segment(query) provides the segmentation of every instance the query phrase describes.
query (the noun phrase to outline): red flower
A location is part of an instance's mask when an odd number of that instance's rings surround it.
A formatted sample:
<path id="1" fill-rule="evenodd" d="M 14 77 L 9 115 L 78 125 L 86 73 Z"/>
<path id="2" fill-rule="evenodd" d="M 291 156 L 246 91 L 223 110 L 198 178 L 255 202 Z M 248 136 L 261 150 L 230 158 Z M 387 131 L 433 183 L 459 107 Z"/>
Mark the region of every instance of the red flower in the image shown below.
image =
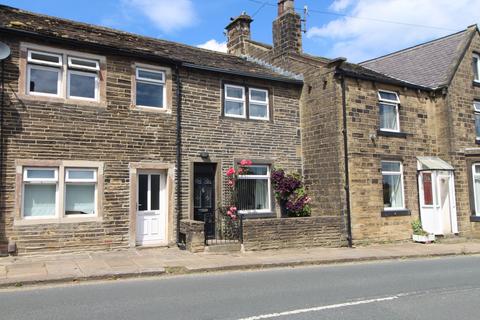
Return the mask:
<path id="1" fill-rule="evenodd" d="M 229 186 L 233 186 L 234 185 L 234 181 L 232 180 L 228 180 L 228 184 Z"/>
<path id="2" fill-rule="evenodd" d="M 242 161 L 241 159 L 240 165 L 243 166 L 248 166 L 252 165 L 252 161 L 251 160 L 243 159 Z"/>
<path id="3" fill-rule="evenodd" d="M 231 176 L 235 174 L 235 169 L 232 167 L 228 169 L 226 173 L 227 176 Z"/>

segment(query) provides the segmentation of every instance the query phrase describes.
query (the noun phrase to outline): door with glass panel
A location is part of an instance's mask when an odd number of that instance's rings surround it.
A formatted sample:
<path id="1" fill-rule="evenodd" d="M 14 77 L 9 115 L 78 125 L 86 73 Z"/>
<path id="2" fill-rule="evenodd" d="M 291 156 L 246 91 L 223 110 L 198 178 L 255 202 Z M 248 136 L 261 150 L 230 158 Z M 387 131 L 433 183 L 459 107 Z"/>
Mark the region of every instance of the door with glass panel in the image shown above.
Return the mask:
<path id="1" fill-rule="evenodd" d="M 137 245 L 160 245 L 167 244 L 167 238 L 166 231 L 167 227 L 166 198 L 166 177 L 164 173 L 158 172 L 140 172 L 137 178 L 137 207 L 136 232 L 136 241 Z"/>
<path id="2" fill-rule="evenodd" d="M 419 194 L 420 212 L 423 230 L 438 235 L 444 235 L 458 232 L 455 200 L 454 177 L 453 172 L 449 171 L 433 170 L 431 171 L 420 171 L 418 176 L 419 188 Z"/>

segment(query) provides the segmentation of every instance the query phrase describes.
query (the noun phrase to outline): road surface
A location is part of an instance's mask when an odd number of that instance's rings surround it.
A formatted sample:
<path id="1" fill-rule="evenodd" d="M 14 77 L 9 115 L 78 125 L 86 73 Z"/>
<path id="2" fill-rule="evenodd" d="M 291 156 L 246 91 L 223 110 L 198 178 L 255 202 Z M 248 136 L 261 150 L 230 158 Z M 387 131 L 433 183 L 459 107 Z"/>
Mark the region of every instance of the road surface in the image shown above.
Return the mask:
<path id="1" fill-rule="evenodd" d="M 447 319 L 480 319 L 480 256 L 366 263 L 223 273 L 97 282 L 46 287 L 37 287 L 0 290 L 0 320 L 19 319 L 71 319 L 133 319 L 137 320 L 152 319 L 232 319 L 236 320 L 285 319 L 434 319 L 438 320 Z"/>

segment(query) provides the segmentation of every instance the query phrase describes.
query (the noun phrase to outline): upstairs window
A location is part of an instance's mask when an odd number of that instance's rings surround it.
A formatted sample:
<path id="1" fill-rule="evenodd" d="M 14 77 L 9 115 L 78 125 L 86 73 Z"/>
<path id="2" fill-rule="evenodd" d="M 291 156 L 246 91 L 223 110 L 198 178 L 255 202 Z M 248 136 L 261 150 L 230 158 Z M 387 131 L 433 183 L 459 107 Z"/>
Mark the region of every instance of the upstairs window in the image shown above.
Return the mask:
<path id="1" fill-rule="evenodd" d="M 34 95 L 58 97 L 62 97 L 70 99 L 75 99 L 99 101 L 99 82 L 100 64 L 99 60 L 83 58 L 69 55 L 64 52 L 55 53 L 35 50 L 28 50 L 27 59 L 27 66 L 26 93 L 30 95 Z M 66 73 L 66 77 L 62 76 Z M 63 80 L 66 79 L 66 84 Z"/>
<path id="2" fill-rule="evenodd" d="M 230 117 L 259 120 L 269 120 L 270 117 L 269 94 L 268 90 L 264 89 L 228 84 L 224 85 L 224 116 Z"/>
<path id="3" fill-rule="evenodd" d="M 165 76 L 165 72 L 156 70 L 141 68 L 136 67 L 136 106 L 142 107 L 153 108 L 166 108 L 166 95 Z"/>
<path id="4" fill-rule="evenodd" d="M 252 119 L 257 119 L 268 120 L 269 116 L 269 103 L 268 90 L 249 88 L 249 117 Z"/>
<path id="5" fill-rule="evenodd" d="M 472 168 L 473 188 L 474 192 L 475 210 L 475 214 L 476 216 L 480 216 L 480 163 L 475 163 L 477 164 L 473 164 Z"/>
<path id="6" fill-rule="evenodd" d="M 62 75 L 62 55 L 36 51 L 28 51 L 27 66 L 27 94 L 50 96 L 60 96 Z"/>
<path id="7" fill-rule="evenodd" d="M 271 212 L 271 199 L 270 192 L 271 194 L 270 169 L 269 165 L 252 165 L 247 167 L 248 171 L 239 176 L 237 183 L 239 210 L 243 213 L 260 213 Z"/>
<path id="8" fill-rule="evenodd" d="M 397 161 L 382 161 L 381 164 L 382 179 L 383 185 L 383 195 L 384 209 L 389 210 L 404 209 L 404 199 L 403 176 L 403 167 L 401 162 Z"/>
<path id="9" fill-rule="evenodd" d="M 68 73 L 67 86 L 68 90 L 67 94 L 68 98 L 74 98 L 90 100 L 98 100 L 99 77 L 98 74 L 100 70 L 99 62 L 95 60 L 86 59 L 74 57 L 68 57 Z"/>
<path id="10" fill-rule="evenodd" d="M 384 90 L 378 92 L 379 103 L 380 125 L 380 130 L 385 131 L 396 132 L 400 132 L 399 119 L 399 111 L 398 109 L 400 101 L 397 93 L 389 91 L 382 91 Z"/>
<path id="11" fill-rule="evenodd" d="M 480 101 L 474 101 L 473 105 L 474 109 L 475 123 L 476 141 L 480 141 Z"/>
<path id="12" fill-rule="evenodd" d="M 474 76 L 474 81 L 476 82 L 480 82 L 480 55 L 476 54 L 473 54 L 472 65 Z"/>
<path id="13" fill-rule="evenodd" d="M 246 105 L 245 88 L 241 86 L 225 85 L 225 108 L 224 110 L 225 116 L 242 118 L 246 118 Z"/>

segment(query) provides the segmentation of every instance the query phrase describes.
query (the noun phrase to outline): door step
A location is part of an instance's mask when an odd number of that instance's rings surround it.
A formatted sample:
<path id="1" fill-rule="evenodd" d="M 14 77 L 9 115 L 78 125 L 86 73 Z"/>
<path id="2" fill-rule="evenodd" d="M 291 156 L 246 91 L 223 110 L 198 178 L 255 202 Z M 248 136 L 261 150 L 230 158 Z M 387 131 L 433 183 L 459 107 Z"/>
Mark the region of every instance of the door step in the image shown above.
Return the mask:
<path id="1" fill-rule="evenodd" d="M 238 241 L 237 243 L 230 243 L 216 244 L 206 245 L 205 248 L 205 252 L 210 253 L 223 253 L 240 252 L 241 250 L 241 245 Z"/>

